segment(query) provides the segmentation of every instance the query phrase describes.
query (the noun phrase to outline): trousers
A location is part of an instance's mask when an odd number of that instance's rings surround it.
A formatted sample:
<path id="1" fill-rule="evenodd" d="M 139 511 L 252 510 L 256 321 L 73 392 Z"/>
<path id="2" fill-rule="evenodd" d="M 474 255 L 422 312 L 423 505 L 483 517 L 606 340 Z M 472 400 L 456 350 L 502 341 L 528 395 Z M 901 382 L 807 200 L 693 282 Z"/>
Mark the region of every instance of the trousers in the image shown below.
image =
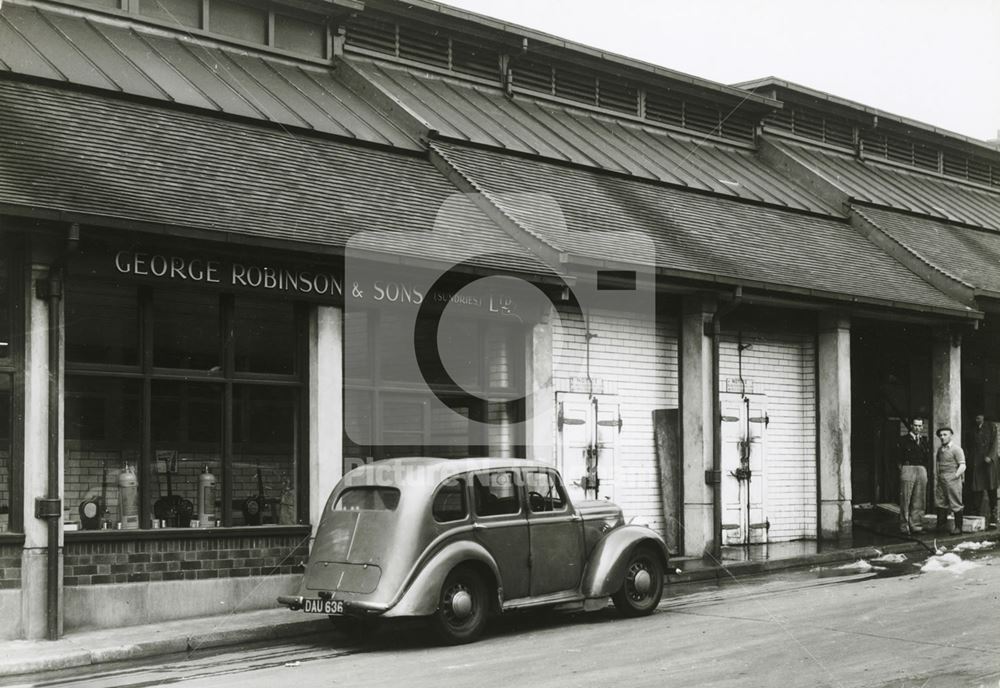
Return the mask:
<path id="1" fill-rule="evenodd" d="M 909 530 L 922 530 L 925 507 L 927 481 L 927 472 L 925 467 L 905 465 L 900 468 L 900 527 Z"/>

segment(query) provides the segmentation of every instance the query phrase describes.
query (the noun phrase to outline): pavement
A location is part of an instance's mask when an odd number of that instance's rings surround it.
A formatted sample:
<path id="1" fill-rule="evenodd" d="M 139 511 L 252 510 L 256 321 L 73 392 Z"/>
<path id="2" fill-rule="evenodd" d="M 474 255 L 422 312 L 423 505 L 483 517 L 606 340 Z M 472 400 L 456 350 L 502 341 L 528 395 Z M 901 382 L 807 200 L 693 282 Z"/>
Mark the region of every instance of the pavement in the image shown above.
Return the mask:
<path id="1" fill-rule="evenodd" d="M 276 608 L 164 622 L 150 625 L 72 632 L 57 641 L 35 640 L 0 641 L 0 676 L 22 675 L 182 653 L 190 654 L 202 649 L 244 645 L 249 643 L 289 638 L 334 630 L 327 618 Z M 874 558 L 887 553 L 930 552 L 928 548 L 948 548 L 960 542 L 1000 538 L 998 531 L 993 529 L 975 533 L 938 537 L 930 535 L 921 541 L 887 533 L 875 533 L 870 544 L 822 550 L 822 546 L 812 542 L 725 548 L 721 562 L 706 559 L 673 559 L 667 577 L 669 585 L 715 580 L 721 583 L 778 571 Z"/>

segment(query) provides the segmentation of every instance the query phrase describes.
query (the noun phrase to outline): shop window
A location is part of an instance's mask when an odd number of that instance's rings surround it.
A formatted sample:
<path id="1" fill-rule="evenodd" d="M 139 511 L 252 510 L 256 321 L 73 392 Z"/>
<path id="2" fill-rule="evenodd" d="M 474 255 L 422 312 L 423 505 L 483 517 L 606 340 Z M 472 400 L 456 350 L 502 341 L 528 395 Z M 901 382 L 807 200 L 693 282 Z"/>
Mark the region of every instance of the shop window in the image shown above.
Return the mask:
<path id="1" fill-rule="evenodd" d="M 295 524 L 297 507 L 296 442 L 298 423 L 298 407 L 296 389 L 244 385 L 234 386 L 234 440 L 232 474 L 235 523 L 247 525 L 258 525 L 264 523 Z"/>
<path id="2" fill-rule="evenodd" d="M 138 0 L 138 12 L 143 15 L 172 25 L 193 28 L 201 28 L 201 18 L 202 0 Z"/>
<path id="3" fill-rule="evenodd" d="M 102 347 L 94 327 L 67 327 L 67 351 L 103 353 L 67 357 L 66 426 L 66 504 L 101 503 L 101 520 L 84 520 L 72 506 L 70 516 L 84 528 L 117 527 L 255 526 L 298 523 L 301 489 L 299 447 L 302 442 L 300 400 L 303 388 L 296 359 L 303 329 L 295 305 L 226 295 L 136 289 L 111 285 L 96 287 L 69 283 L 67 301 L 79 315 L 100 313 L 102 306 L 119 303 L 118 312 L 134 311 L 135 333 L 124 337 L 136 341 L 136 365 L 129 370 L 118 364 L 127 358 L 105 355 L 122 347 Z M 138 524 L 123 517 L 129 495 L 138 495 Z M 110 339 L 122 339 L 121 329 L 109 328 Z"/>
<path id="4" fill-rule="evenodd" d="M 221 372 L 220 321 L 219 297 L 211 294 L 162 292 L 157 292 L 153 298 L 153 365 L 157 367 L 216 372 Z"/>
<path id="5" fill-rule="evenodd" d="M 260 44 L 267 44 L 268 13 L 264 10 L 229 0 L 212 0 L 210 4 L 209 28 L 212 32 L 249 42 Z"/>
<path id="6" fill-rule="evenodd" d="M 129 500 L 122 500 L 123 475 L 136 474 L 140 460 L 141 397 L 141 382 L 133 379 L 106 379 L 67 374 L 65 386 L 66 403 L 65 407 L 66 461 L 64 484 L 65 507 L 76 526 L 89 528 L 114 527 L 126 518 L 123 508 Z"/>
<path id="7" fill-rule="evenodd" d="M 431 328 L 419 328 L 415 336 L 402 336 L 405 314 L 388 308 L 375 311 L 349 311 L 345 320 L 345 470 L 373 460 L 415 455 L 454 458 L 492 454 L 504 456 L 523 455 L 523 441 L 518 424 L 523 417 L 523 405 L 518 401 L 524 387 L 524 330 L 516 326 L 446 313 L 437 332 L 437 351 L 450 379 L 424 379 L 417 365 L 417 357 L 432 354 Z"/>
<path id="8" fill-rule="evenodd" d="M 10 360 L 12 353 L 12 327 L 10 285 L 10 276 L 7 258 L 0 255 L 0 360 Z"/>
<path id="9" fill-rule="evenodd" d="M 22 499 L 20 494 L 11 489 L 15 464 L 20 465 L 22 460 L 21 447 L 17 430 L 21 423 L 19 407 L 21 396 L 16 393 L 15 376 L 21 363 L 19 341 L 24 340 L 20 328 L 16 327 L 19 297 L 15 294 L 20 294 L 16 270 L 19 253 L 15 248 L 13 241 L 6 236 L 0 235 L 0 533 L 21 527 L 19 513 Z"/>
<path id="10" fill-rule="evenodd" d="M 139 362 L 139 316 L 138 293 L 136 288 L 113 285 L 100 285 L 81 283 L 67 294 L 65 307 L 66 353 L 67 362 L 94 364 L 136 366 Z"/>
<path id="11" fill-rule="evenodd" d="M 295 313 L 291 304 L 283 302 L 256 301 L 239 297 L 235 299 L 234 312 L 235 365 L 238 372 L 293 374 L 295 360 L 294 339 L 290 335 L 295 332 Z"/>

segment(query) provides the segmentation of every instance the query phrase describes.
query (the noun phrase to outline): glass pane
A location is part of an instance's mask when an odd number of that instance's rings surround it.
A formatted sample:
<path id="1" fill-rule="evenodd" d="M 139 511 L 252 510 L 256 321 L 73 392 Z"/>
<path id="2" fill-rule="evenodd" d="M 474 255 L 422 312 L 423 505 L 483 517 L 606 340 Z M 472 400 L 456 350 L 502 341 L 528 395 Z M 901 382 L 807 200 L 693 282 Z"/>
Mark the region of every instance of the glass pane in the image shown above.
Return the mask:
<path id="1" fill-rule="evenodd" d="M 380 422 L 382 429 L 383 457 L 388 458 L 423 455 L 425 450 L 425 403 L 422 399 L 408 400 L 391 399 L 382 401 L 381 406 Z"/>
<path id="2" fill-rule="evenodd" d="M 208 294 L 157 292 L 154 296 L 154 321 L 153 330 L 154 366 L 207 371 L 221 371 L 220 338 L 220 314 L 218 297 Z"/>
<path id="3" fill-rule="evenodd" d="M 128 365 L 139 365 L 139 308 L 136 288 L 110 285 L 95 285 L 82 283 L 71 285 L 66 291 L 65 325 L 66 329 L 66 358 L 68 362 Z"/>
<path id="4" fill-rule="evenodd" d="M 345 465 L 354 466 L 364 463 L 370 452 L 369 446 L 375 443 L 373 437 L 372 393 L 365 390 L 350 390 L 345 391 L 344 424 L 345 437 L 344 441 Z"/>
<path id="5" fill-rule="evenodd" d="M 535 513 L 555 511 L 562 511 L 565 507 L 565 500 L 561 489 L 557 484 L 553 475 L 547 472 L 537 471 L 526 472 L 526 488 L 530 510 Z"/>
<path id="6" fill-rule="evenodd" d="M 472 390 L 480 386 L 480 372 L 482 365 L 482 346 L 480 342 L 480 331 L 483 325 L 479 321 L 464 319 L 450 315 L 454 310 L 446 310 L 438 329 L 438 339 L 439 354 L 447 372 L 457 384 L 466 390 Z M 422 343 L 428 350 L 418 352 L 418 356 L 432 353 L 429 348 L 433 342 L 427 341 Z"/>
<path id="7" fill-rule="evenodd" d="M 71 521 L 84 529 L 114 528 L 120 523 L 124 527 L 139 527 L 138 501 L 139 489 L 136 476 L 140 453 L 141 417 L 141 382 L 134 380 L 108 379 L 68 375 L 66 379 L 65 430 L 66 441 L 65 454 L 64 504 Z"/>
<path id="8" fill-rule="evenodd" d="M 263 10 L 228 0 L 212 0 L 210 7 L 210 20 L 208 30 L 238 39 L 263 45 L 267 43 L 267 13 Z"/>
<path id="9" fill-rule="evenodd" d="M 367 486 L 347 489 L 339 495 L 337 502 L 334 506 L 334 510 L 348 511 L 353 510 L 369 510 L 396 511 L 400 497 L 400 492 L 397 488 Z"/>
<path id="10" fill-rule="evenodd" d="M 294 524 L 298 522 L 296 497 L 297 491 L 296 451 L 298 432 L 298 390 L 293 388 L 278 388 L 237 384 L 234 388 L 233 449 L 233 525 Z"/>
<path id="11" fill-rule="evenodd" d="M 477 474 L 474 479 L 474 487 L 476 507 L 476 514 L 480 516 L 487 516 L 516 513 L 520 510 L 518 493 L 514 473 L 510 471 L 496 471 L 488 473 Z"/>
<path id="12" fill-rule="evenodd" d="M 202 0 L 139 0 L 139 13 L 146 16 L 174 25 L 195 28 L 201 28 L 201 10 Z"/>
<path id="13" fill-rule="evenodd" d="M 441 522 L 455 521 L 464 519 L 468 513 L 466 504 L 465 481 L 461 479 L 453 479 L 443 484 L 439 489 L 434 499 L 432 507 L 432 513 L 436 521 Z"/>
<path id="14" fill-rule="evenodd" d="M 370 337 L 369 329 L 372 318 L 369 313 L 352 309 L 346 312 L 344 329 L 345 347 L 345 377 L 349 379 L 370 380 L 372 375 Z"/>
<path id="15" fill-rule="evenodd" d="M 379 312 L 376 340 L 381 379 L 386 380 L 408 382 L 420 382 L 422 378 L 415 358 L 412 325 L 408 329 L 401 315 L 388 310 Z"/>
<path id="16" fill-rule="evenodd" d="M 261 373 L 294 374 L 297 342 L 294 308 L 291 303 L 272 301 L 257 301 L 241 298 L 235 300 L 233 328 L 236 366 L 236 371 Z"/>
<path id="17" fill-rule="evenodd" d="M 12 399 L 12 385 L 11 376 L 0 374 L 0 532 L 10 531 L 11 487 L 11 435 L 13 430 L 11 409 Z"/>
<path id="18" fill-rule="evenodd" d="M 222 435 L 222 389 L 220 385 L 156 380 L 152 382 L 151 416 L 153 454 L 148 473 L 154 482 L 152 513 L 166 527 L 187 527 L 195 521 L 200 525 L 213 525 L 221 516 L 220 500 Z M 202 489 L 211 483 L 211 489 Z"/>
<path id="19" fill-rule="evenodd" d="M 0 360 L 9 358 L 12 354 L 11 339 L 11 328 L 12 322 L 11 317 L 10 272 L 9 259 L 4 255 L 0 255 Z M 0 243 L 0 250 L 4 245 Z"/>

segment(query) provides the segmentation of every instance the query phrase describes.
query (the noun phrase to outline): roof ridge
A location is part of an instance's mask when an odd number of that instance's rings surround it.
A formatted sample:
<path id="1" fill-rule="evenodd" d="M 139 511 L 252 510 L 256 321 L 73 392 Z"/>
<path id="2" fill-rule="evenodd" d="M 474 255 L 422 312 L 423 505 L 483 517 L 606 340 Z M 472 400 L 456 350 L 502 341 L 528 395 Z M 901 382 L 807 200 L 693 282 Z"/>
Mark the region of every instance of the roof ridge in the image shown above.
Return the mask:
<path id="1" fill-rule="evenodd" d="M 557 253 L 561 254 L 565 252 L 562 248 L 555 246 L 542 236 L 515 218 L 497 202 L 494 196 L 468 175 L 453 161 L 442 147 L 441 142 L 429 140 L 428 145 L 431 150 L 439 155 L 449 168 L 479 194 L 488 200 L 491 206 L 510 223 L 539 243 Z"/>
<path id="2" fill-rule="evenodd" d="M 916 258 L 922 263 L 933 270 L 965 287 L 974 291 L 977 289 L 975 285 L 969 283 L 932 262 L 921 253 L 911 247 L 902 241 L 892 232 L 867 214 L 852 201 L 851 208 L 867 221 L 904 250 Z"/>

